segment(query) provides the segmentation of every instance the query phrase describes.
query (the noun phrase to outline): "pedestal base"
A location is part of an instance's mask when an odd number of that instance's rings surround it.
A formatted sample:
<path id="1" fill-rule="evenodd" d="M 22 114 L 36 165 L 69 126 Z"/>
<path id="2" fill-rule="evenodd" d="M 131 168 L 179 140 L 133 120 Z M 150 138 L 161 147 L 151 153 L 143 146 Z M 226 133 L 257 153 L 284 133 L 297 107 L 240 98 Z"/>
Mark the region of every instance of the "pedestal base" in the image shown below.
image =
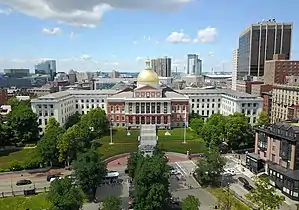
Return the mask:
<path id="1" fill-rule="evenodd" d="M 109 145 L 113 145 L 115 143 L 111 142 L 110 141 Z"/>
<path id="2" fill-rule="evenodd" d="M 185 144 L 188 142 L 184 141 L 181 143 Z"/>

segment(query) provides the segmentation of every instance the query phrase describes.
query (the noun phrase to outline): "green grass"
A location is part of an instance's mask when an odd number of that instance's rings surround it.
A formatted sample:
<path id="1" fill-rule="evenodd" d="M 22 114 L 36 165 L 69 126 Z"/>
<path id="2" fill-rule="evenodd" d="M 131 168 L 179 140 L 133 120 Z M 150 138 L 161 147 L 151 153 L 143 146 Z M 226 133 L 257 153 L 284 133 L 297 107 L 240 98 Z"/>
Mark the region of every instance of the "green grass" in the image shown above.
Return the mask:
<path id="1" fill-rule="evenodd" d="M 250 210 L 251 208 L 247 206 L 247 205 L 242 202 L 231 193 L 230 194 L 230 201 L 232 204 L 232 209 L 230 210 Z M 208 191 L 217 198 L 219 198 L 223 193 L 227 193 L 227 191 L 225 191 L 221 188 L 206 188 L 207 192 Z"/>
<path id="2" fill-rule="evenodd" d="M 188 150 L 190 153 L 191 154 L 201 153 L 203 152 L 205 148 L 204 143 L 200 140 L 187 140 L 185 144 L 181 141 L 183 140 L 176 140 L 172 141 L 160 141 L 159 144 L 160 148 L 168 152 L 173 152 L 182 153 L 186 154 Z"/>
<path id="3" fill-rule="evenodd" d="M 46 194 L 44 193 L 40 193 L 40 194 L 32 196 L 24 197 L 25 196 L 8 197 L 4 198 L 0 198 L 0 209 L 11 210 L 24 210 L 28 208 L 28 209 L 33 210 L 39 210 L 49 208 L 50 204 L 46 199 Z"/>
<path id="4" fill-rule="evenodd" d="M 13 150 L 7 151 L 9 150 L 4 151 L 0 151 L 0 169 L 7 169 L 9 167 L 9 163 L 14 160 L 20 161 L 24 161 L 26 158 L 30 157 L 31 154 L 34 149 L 23 149 L 21 150 Z"/>
<path id="5" fill-rule="evenodd" d="M 116 143 L 112 145 L 110 145 L 107 142 L 102 144 L 99 149 L 99 152 L 103 159 L 104 159 L 117 155 L 125 153 L 129 153 L 137 151 L 138 145 L 137 140 L 136 142 L 128 143 Z"/>
<path id="6" fill-rule="evenodd" d="M 158 130 L 158 136 L 160 141 L 171 141 L 176 140 L 183 141 L 184 139 L 184 128 L 174 128 L 174 129 L 167 131 L 172 135 L 165 135 L 166 130 Z M 198 138 L 195 132 L 190 129 L 186 129 L 186 140 L 194 140 Z"/>

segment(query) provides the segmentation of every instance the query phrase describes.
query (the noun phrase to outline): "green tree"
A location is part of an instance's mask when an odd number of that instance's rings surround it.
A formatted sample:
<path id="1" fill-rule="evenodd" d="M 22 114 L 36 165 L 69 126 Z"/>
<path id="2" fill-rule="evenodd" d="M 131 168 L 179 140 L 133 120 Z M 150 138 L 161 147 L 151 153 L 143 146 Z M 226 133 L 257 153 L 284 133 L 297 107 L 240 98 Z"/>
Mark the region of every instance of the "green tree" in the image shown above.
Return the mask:
<path id="1" fill-rule="evenodd" d="M 12 141 L 11 143 L 12 136 L 12 132 L 11 128 L 6 124 L 8 123 L 4 123 L 0 117 L 0 146 L 4 146 L 11 145 Z"/>
<path id="2" fill-rule="evenodd" d="M 205 122 L 204 121 L 202 118 L 194 118 L 196 119 L 192 119 L 190 125 L 191 129 L 192 129 L 198 134 L 196 135 L 200 135 L 201 137 L 203 127 L 204 127 Z"/>
<path id="3" fill-rule="evenodd" d="M 100 108 L 95 108 L 97 109 L 92 109 L 86 114 L 81 116 L 80 124 L 82 127 L 86 127 L 92 129 L 93 129 L 93 133 L 97 136 L 94 137 L 99 137 L 105 134 L 108 130 L 109 126 L 109 122 L 106 115 L 105 111 Z"/>
<path id="4" fill-rule="evenodd" d="M 279 196 L 281 195 L 276 194 L 275 188 L 273 188 L 270 184 L 270 179 L 269 179 L 265 177 L 256 177 L 255 176 L 254 181 L 256 188 L 252 190 L 247 194 L 245 196 L 248 200 L 255 204 L 260 210 L 274 210 L 280 207 L 285 199 L 284 196 Z"/>
<path id="5" fill-rule="evenodd" d="M 207 147 L 214 146 L 218 146 L 223 142 L 226 125 L 226 117 L 222 115 L 217 113 L 210 116 L 204 124 L 204 125 L 202 128 L 202 137 L 206 143 L 207 145 Z"/>
<path id="6" fill-rule="evenodd" d="M 59 180 L 55 180 L 51 182 L 50 189 L 47 195 L 47 198 L 51 204 L 51 210 L 79 210 L 82 206 L 83 204 L 84 194 L 81 189 L 82 188 L 72 185 L 72 180 L 67 178 L 64 178 Z"/>
<path id="7" fill-rule="evenodd" d="M 107 173 L 106 164 L 99 155 L 97 151 L 94 149 L 89 149 L 89 150 L 79 155 L 73 166 L 74 166 L 75 175 L 77 179 L 79 184 L 88 197 L 92 200 L 94 200 L 96 195 L 96 192 L 97 188 Z"/>
<path id="8" fill-rule="evenodd" d="M 226 117 L 226 127 L 224 136 L 224 140 L 228 142 L 229 148 L 234 149 L 238 149 L 240 146 L 247 145 L 250 143 L 253 143 L 253 130 L 251 126 L 248 121 L 248 117 L 241 113 L 235 113 Z"/>
<path id="9" fill-rule="evenodd" d="M 213 148 L 210 148 L 209 150 L 204 153 L 204 157 L 200 158 L 197 163 L 197 168 L 195 172 L 197 179 L 200 183 L 201 184 L 205 186 L 211 185 L 212 186 L 217 186 L 221 183 L 222 175 L 226 162 L 217 149 Z"/>
<path id="10" fill-rule="evenodd" d="M 257 124 L 260 125 L 265 125 L 269 123 L 270 121 L 270 119 L 268 113 L 265 111 L 261 111 L 263 112 L 260 112 L 257 120 Z"/>
<path id="11" fill-rule="evenodd" d="M 78 113 L 80 112 L 77 112 L 73 114 L 74 115 L 69 116 L 65 124 L 64 123 L 64 128 L 67 129 L 80 122 L 80 117 L 82 116 Z"/>
<path id="12" fill-rule="evenodd" d="M 46 126 L 44 135 L 37 145 L 37 151 L 38 151 L 43 162 L 47 165 L 52 165 L 56 166 L 59 162 L 58 158 L 59 156 L 58 143 L 64 131 L 56 120 L 55 118 L 51 117 L 48 122 L 47 126 Z"/>
<path id="13" fill-rule="evenodd" d="M 11 97 L 13 98 L 8 99 L 7 104 L 11 106 L 12 108 L 13 109 L 18 106 L 20 105 L 24 105 L 28 107 L 29 107 L 31 106 L 30 101 L 31 100 L 20 100 L 15 97 Z"/>
<path id="14" fill-rule="evenodd" d="M 136 168 L 138 163 L 138 161 L 140 157 L 140 153 L 136 152 L 132 152 L 134 153 L 131 153 L 129 158 L 128 159 L 127 165 L 128 173 L 129 177 L 134 178 L 135 172 L 136 172 Z"/>
<path id="15" fill-rule="evenodd" d="M 182 210 L 198 210 L 198 207 L 199 209 L 201 203 L 200 203 L 199 199 L 192 195 L 188 195 L 184 200 L 183 198 L 182 206 Z"/>
<path id="16" fill-rule="evenodd" d="M 231 207 L 235 207 L 235 202 L 231 202 L 233 201 L 232 199 L 232 195 L 230 195 L 229 191 L 225 190 L 223 190 L 223 192 L 218 195 L 217 198 L 217 206 L 219 210 L 229 210 L 233 208 Z"/>
<path id="17" fill-rule="evenodd" d="M 12 109 L 12 111 L 7 114 L 7 125 L 10 126 L 14 134 L 14 136 L 19 142 L 34 141 L 38 139 L 39 132 L 38 131 L 38 125 L 37 120 L 38 118 L 36 114 L 32 111 L 31 107 L 25 104 L 21 103 Z"/>
<path id="18" fill-rule="evenodd" d="M 66 165 L 70 165 L 71 161 L 75 160 L 77 156 L 78 153 L 83 151 L 86 146 L 86 142 L 88 141 L 89 131 L 86 127 L 81 127 L 80 125 L 76 124 L 75 124 L 64 132 L 59 139 L 57 147 L 58 147 L 59 155 L 59 160 L 60 162 L 65 161 Z"/>
<path id="19" fill-rule="evenodd" d="M 202 118 L 201 117 L 198 113 L 197 113 L 193 111 L 189 114 L 189 119 L 188 117 L 189 121 L 189 125 L 190 124 L 192 119 Z"/>
<path id="20" fill-rule="evenodd" d="M 122 200 L 119 198 L 115 196 L 110 196 L 104 199 L 102 204 L 102 208 L 99 209 L 101 210 L 122 210 Z"/>
<path id="21" fill-rule="evenodd" d="M 140 210 L 150 210 L 152 209 L 161 210 L 165 209 L 171 196 L 168 189 L 169 187 L 169 168 L 167 164 L 167 158 L 159 154 L 154 154 L 156 155 L 143 157 L 138 159 L 137 169 L 136 170 L 134 182 L 134 200 L 136 204 L 133 209 Z"/>

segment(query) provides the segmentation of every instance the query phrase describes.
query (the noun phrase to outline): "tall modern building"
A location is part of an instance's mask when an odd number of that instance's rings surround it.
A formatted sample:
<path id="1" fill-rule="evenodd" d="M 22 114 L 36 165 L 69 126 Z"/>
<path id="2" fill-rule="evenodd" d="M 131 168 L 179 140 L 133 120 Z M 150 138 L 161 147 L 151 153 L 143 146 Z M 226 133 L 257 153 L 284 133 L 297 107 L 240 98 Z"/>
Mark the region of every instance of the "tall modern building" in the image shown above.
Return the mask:
<path id="1" fill-rule="evenodd" d="M 36 65 L 35 66 L 35 74 L 49 75 L 50 76 L 50 80 L 53 81 L 56 74 L 56 60 L 45 60 L 40 63 Z"/>
<path id="2" fill-rule="evenodd" d="M 236 88 L 237 84 L 237 79 L 238 63 L 238 49 L 235 49 L 233 52 L 233 58 L 232 62 L 233 66 L 232 75 L 232 89 L 234 90 L 238 89 Z"/>
<path id="3" fill-rule="evenodd" d="M 167 57 L 162 57 L 164 58 L 156 58 L 151 60 L 151 68 L 157 73 L 159 77 L 170 77 L 172 76 L 171 71 L 171 58 Z"/>
<path id="4" fill-rule="evenodd" d="M 291 46 L 292 30 L 292 23 L 277 23 L 274 19 L 266 21 L 263 21 L 256 24 L 253 24 L 244 30 L 241 34 L 239 38 L 238 66 L 237 77 L 238 80 L 243 80 L 244 77 L 248 75 L 258 77 L 264 76 L 264 65 L 266 60 L 272 60 L 274 54 L 286 54 L 286 59 L 290 59 Z"/>
<path id="5" fill-rule="evenodd" d="M 197 54 L 188 54 L 187 57 L 187 75 L 201 75 L 202 73 L 202 61 Z"/>

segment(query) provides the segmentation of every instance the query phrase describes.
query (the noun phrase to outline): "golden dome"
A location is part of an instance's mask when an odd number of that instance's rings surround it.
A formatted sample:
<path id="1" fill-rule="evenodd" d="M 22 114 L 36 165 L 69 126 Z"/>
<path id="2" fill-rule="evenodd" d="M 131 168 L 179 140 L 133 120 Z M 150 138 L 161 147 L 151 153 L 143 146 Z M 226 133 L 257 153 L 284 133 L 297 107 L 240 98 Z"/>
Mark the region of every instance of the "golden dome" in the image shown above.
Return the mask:
<path id="1" fill-rule="evenodd" d="M 144 82 L 144 83 L 148 82 L 153 83 L 157 83 L 159 82 L 159 78 L 156 72 L 151 69 L 150 64 L 150 59 L 147 59 L 146 62 L 146 67 L 143 71 L 142 70 L 139 74 L 137 78 L 137 82 Z"/>

